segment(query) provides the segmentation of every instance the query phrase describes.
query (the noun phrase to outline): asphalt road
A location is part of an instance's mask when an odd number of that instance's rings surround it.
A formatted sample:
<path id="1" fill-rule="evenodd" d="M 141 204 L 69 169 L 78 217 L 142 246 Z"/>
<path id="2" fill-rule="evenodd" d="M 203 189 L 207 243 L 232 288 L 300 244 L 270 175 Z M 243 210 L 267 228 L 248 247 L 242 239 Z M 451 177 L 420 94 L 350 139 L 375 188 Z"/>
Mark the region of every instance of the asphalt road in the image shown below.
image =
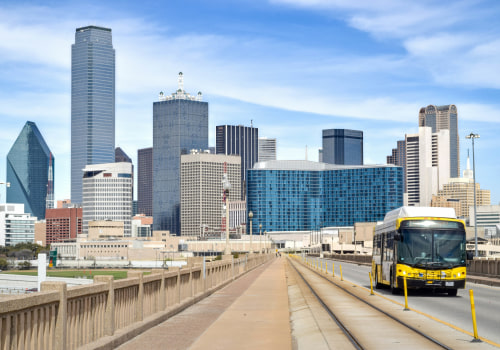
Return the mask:
<path id="1" fill-rule="evenodd" d="M 448 323 L 463 330 L 473 333 L 470 298 L 468 290 L 473 289 L 476 312 L 478 335 L 500 345 L 500 287 L 494 287 L 478 284 L 472 284 L 468 283 L 465 289 L 459 289 L 457 297 L 450 297 L 446 294 L 442 294 L 438 293 L 434 294 L 430 291 L 410 291 L 408 298 L 408 306 L 411 308 L 432 316 L 440 320 Z M 370 284 L 369 275 L 371 268 L 367 266 L 335 261 L 335 272 L 336 276 L 340 276 L 340 265 L 342 265 L 343 277 L 345 281 L 350 281 L 355 284 L 367 288 L 369 293 Z M 404 295 L 392 295 L 390 289 L 374 289 L 376 293 L 404 305 Z M 331 274 L 331 262 L 329 259 L 328 269 Z"/>

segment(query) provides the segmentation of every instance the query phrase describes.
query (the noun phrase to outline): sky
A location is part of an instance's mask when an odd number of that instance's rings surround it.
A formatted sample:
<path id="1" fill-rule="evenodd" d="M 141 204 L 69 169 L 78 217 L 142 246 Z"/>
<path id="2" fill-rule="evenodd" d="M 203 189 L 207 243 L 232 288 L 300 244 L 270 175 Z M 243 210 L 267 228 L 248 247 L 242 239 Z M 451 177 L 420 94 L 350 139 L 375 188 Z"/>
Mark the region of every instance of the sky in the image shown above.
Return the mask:
<path id="1" fill-rule="evenodd" d="M 277 159 L 318 159 L 322 129 L 347 128 L 364 131 L 364 164 L 385 164 L 387 155 L 406 134 L 418 132 L 418 109 L 426 106 L 455 104 L 458 108 L 461 170 L 465 168 L 468 149 L 472 152 L 471 141 L 464 138 L 471 132 L 481 134 L 475 143 L 476 180 L 482 188 L 490 190 L 492 204 L 500 203 L 500 98 L 500 1 L 380 0 L 331 0 L 149 1 L 18 1 L 0 1 L 0 183 L 6 178 L 6 156 L 27 120 L 35 122 L 55 157 L 55 199 L 70 198 L 71 50 L 76 28 L 89 25 L 111 28 L 116 56 L 116 143 L 136 162 L 138 149 L 152 146 L 152 107 L 160 91 L 170 94 L 177 89 L 177 73 L 184 72 L 184 89 L 193 95 L 200 91 L 209 105 L 209 144 L 215 146 L 215 125 L 227 124 L 253 125 L 259 128 L 259 136 L 277 138 Z M 0 202 L 5 202 L 5 189 L 0 187 Z"/>

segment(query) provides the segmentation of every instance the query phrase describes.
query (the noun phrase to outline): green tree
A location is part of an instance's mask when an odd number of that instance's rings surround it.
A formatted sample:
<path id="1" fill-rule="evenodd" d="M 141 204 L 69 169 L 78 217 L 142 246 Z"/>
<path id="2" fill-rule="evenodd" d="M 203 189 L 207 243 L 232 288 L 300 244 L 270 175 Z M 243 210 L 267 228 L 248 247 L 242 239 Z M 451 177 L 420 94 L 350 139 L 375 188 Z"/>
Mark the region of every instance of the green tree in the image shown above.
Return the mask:
<path id="1" fill-rule="evenodd" d="M 0 258 L 0 269 L 3 270 L 7 269 L 8 267 L 8 263 L 6 259 L 2 258 Z"/>

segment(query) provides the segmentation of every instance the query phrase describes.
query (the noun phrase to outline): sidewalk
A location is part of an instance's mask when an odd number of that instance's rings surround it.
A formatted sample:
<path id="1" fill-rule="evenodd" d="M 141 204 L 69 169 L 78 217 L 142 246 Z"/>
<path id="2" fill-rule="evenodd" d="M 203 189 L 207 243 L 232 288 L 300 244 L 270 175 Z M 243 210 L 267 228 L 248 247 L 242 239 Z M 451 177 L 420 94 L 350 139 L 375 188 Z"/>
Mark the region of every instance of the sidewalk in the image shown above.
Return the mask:
<path id="1" fill-rule="evenodd" d="M 285 272 L 285 259 L 281 258 L 257 268 L 231 283 L 224 288 L 175 316 L 117 348 L 123 350 L 129 350 L 141 348 L 149 350 L 160 349 L 236 349 L 291 349 L 291 334 L 289 317 L 288 296 Z"/>

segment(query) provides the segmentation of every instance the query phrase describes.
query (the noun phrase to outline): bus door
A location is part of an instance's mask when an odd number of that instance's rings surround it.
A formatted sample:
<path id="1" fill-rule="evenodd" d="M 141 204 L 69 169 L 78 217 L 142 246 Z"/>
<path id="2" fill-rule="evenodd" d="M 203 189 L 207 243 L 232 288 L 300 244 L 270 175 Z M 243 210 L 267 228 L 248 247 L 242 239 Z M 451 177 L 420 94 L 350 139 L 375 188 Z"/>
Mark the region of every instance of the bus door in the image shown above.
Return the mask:
<path id="1" fill-rule="evenodd" d="M 390 279 L 391 269 L 394 262 L 394 239 L 393 241 L 394 233 L 392 232 L 383 234 L 382 251 L 382 280 L 390 283 Z"/>

